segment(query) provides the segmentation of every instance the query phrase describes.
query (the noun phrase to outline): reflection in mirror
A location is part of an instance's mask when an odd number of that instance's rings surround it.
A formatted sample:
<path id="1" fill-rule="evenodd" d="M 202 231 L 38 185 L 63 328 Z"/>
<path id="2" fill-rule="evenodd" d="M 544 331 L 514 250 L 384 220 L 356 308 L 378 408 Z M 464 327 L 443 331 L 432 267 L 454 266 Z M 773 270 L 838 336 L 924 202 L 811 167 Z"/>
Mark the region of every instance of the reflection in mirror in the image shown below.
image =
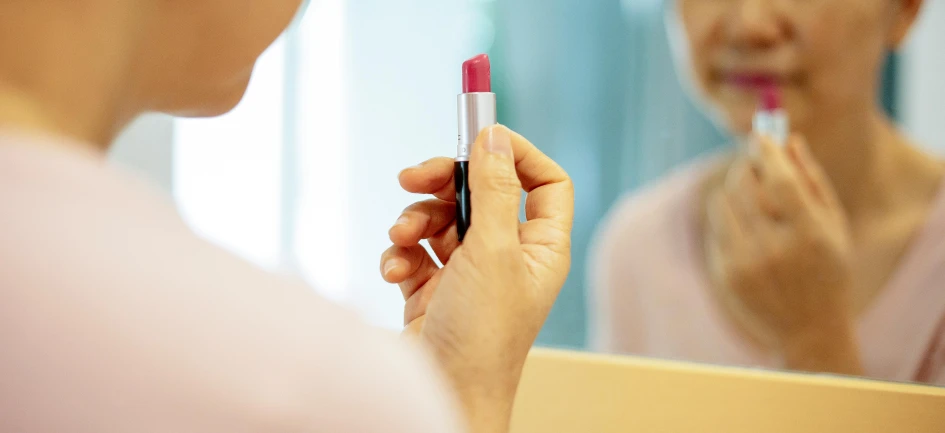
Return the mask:
<path id="1" fill-rule="evenodd" d="M 940 187 L 945 167 L 929 146 L 943 142 L 921 143 L 899 126 L 910 124 L 899 105 L 925 90 L 901 85 L 912 78 L 899 53 L 918 17 L 926 30 L 944 19 L 941 3 L 925 9 L 922 1 L 846 0 L 796 2 L 676 0 L 586 3 L 561 0 L 541 9 L 536 1 L 503 2 L 511 25 L 497 45 L 509 64 L 504 120 L 546 148 L 575 177 L 579 213 L 575 239 L 577 266 L 542 337 L 544 345 L 587 346 L 608 352 L 720 364 L 856 375 L 890 380 L 944 383 L 945 253 L 945 198 Z M 763 123 L 781 120 L 793 134 L 789 140 L 773 139 Z M 583 319 L 579 309 L 586 293 L 587 312 Z M 920 38 L 943 38 L 923 31 Z M 911 56 L 942 56 L 938 51 Z"/>

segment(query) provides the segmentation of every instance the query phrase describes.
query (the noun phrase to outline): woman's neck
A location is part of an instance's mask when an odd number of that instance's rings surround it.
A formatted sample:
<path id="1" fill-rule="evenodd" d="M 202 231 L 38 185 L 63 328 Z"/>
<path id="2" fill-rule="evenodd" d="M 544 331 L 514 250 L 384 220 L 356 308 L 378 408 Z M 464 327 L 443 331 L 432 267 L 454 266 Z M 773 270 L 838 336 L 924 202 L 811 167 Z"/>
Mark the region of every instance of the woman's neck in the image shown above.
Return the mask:
<path id="1" fill-rule="evenodd" d="M 139 25 L 137 2 L 102 1 L 58 2 L 52 7 L 49 2 L 0 2 L 0 87 L 0 127 L 36 131 L 69 137 L 105 150 L 123 124 L 135 116 L 135 111 L 127 99 L 127 89 L 133 58 L 134 26 Z"/>
<path id="2" fill-rule="evenodd" d="M 832 185 L 850 220 L 854 223 L 863 216 L 873 215 L 898 206 L 901 202 L 903 188 L 911 188 L 924 185 L 936 188 L 942 174 L 942 166 L 913 146 L 907 140 L 877 108 L 866 112 L 849 114 L 846 119 L 835 119 L 830 122 L 819 122 L 824 127 L 808 129 L 805 137 L 812 152 L 830 178 Z"/>

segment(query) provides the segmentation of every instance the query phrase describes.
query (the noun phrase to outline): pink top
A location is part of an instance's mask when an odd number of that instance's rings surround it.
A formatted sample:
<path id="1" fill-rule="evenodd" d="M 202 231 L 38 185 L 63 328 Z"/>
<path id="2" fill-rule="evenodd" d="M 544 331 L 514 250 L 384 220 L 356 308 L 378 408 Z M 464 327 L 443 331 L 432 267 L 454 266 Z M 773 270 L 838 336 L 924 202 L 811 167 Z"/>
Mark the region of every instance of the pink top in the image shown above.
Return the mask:
<path id="1" fill-rule="evenodd" d="M 779 360 L 755 349 L 724 316 L 711 294 L 705 272 L 696 205 L 701 184 L 720 160 L 713 158 L 685 168 L 652 187 L 619 203 L 608 217 L 596 240 L 589 266 L 594 311 L 590 313 L 594 322 L 593 339 L 598 349 L 610 352 L 716 364 L 766 368 L 778 368 Z M 867 375 L 877 379 L 945 384 L 945 194 L 944 190 L 934 205 L 925 227 L 921 230 L 886 287 L 858 322 L 858 338 Z"/>
<path id="2" fill-rule="evenodd" d="M 76 151 L 77 145 L 66 140 L 0 133 L 0 419 L 0 431 L 41 433 L 144 432 L 196 432 L 209 433 L 317 431 L 330 432 L 459 432 L 452 400 L 427 359 L 396 336 L 365 325 L 353 314 L 320 298 L 306 285 L 260 270 L 197 237 L 184 225 L 170 199 L 137 178 L 108 165 L 103 155 Z"/>

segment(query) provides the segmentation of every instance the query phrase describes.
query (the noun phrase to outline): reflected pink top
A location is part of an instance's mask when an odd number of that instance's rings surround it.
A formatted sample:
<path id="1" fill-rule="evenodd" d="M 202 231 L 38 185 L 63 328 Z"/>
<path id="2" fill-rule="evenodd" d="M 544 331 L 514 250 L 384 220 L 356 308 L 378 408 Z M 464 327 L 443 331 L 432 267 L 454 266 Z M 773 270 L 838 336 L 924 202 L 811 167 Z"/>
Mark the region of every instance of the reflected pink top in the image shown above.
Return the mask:
<path id="1" fill-rule="evenodd" d="M 588 269 L 591 281 L 593 340 L 598 349 L 610 352 L 716 364 L 769 368 L 779 368 L 779 360 L 754 348 L 726 318 L 712 297 L 705 272 L 696 205 L 701 184 L 719 159 L 710 159 L 682 169 L 661 182 L 618 203 L 606 220 L 596 239 Z M 935 201 L 927 222 L 915 239 L 888 284 L 857 324 L 858 339 L 867 376 L 896 381 L 917 381 L 945 385 L 945 194 L 944 190 Z"/>
<path id="2" fill-rule="evenodd" d="M 80 143 L 8 133 L 0 137 L 0 432 L 199 432 L 203 433 L 270 432 L 458 432 L 453 401 L 424 355 L 396 336 L 365 325 L 353 314 L 320 298 L 308 286 L 261 270 L 198 238 L 184 225 L 170 199 L 137 178 L 108 164 L 103 155 L 78 151 Z"/>

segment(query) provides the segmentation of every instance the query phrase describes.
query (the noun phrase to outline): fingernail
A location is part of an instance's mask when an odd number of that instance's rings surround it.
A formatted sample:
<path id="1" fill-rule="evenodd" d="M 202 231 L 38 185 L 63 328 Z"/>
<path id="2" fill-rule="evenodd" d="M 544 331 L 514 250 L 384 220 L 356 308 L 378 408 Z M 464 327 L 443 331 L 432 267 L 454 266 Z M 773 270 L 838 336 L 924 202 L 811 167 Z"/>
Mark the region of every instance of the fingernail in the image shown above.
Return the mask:
<path id="1" fill-rule="evenodd" d="M 409 222 L 409 218 L 405 215 L 401 215 L 396 221 L 394 225 L 396 226 L 401 225 L 405 225 Z"/>
<path id="2" fill-rule="evenodd" d="M 508 129 L 502 126 L 494 126 L 489 129 L 485 146 L 486 150 L 492 153 L 511 155 L 511 138 Z"/>
<path id="3" fill-rule="evenodd" d="M 383 272 L 385 276 L 389 275 L 389 273 L 397 267 L 397 264 L 395 260 L 391 259 L 392 260 L 388 260 L 384 263 Z"/>

